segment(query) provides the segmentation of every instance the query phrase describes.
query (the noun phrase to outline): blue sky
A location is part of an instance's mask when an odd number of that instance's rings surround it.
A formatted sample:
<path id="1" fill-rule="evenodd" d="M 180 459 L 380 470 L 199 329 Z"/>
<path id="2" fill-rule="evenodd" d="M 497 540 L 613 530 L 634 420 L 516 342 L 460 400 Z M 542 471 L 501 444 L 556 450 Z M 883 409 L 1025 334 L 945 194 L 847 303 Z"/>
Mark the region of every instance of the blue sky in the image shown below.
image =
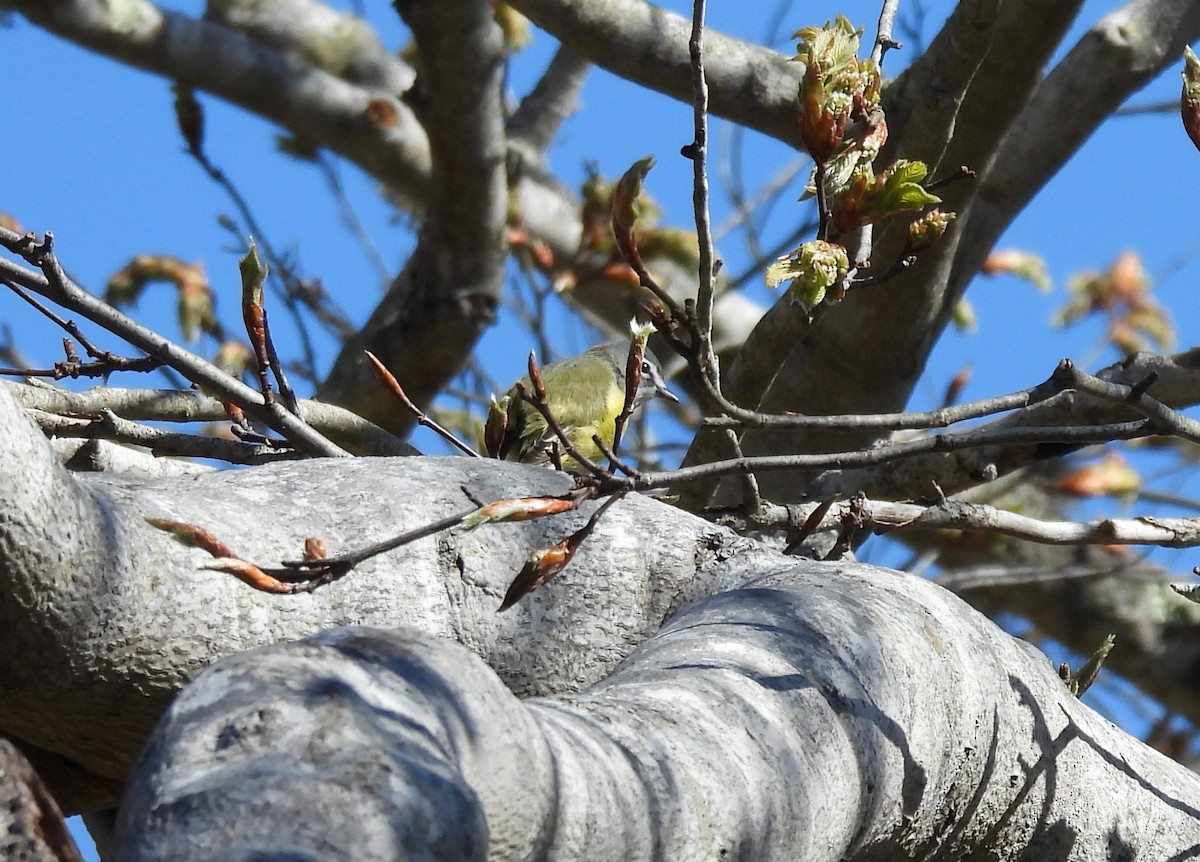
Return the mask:
<path id="1" fill-rule="evenodd" d="M 16 217 L 27 230 L 54 230 L 61 259 L 78 281 L 98 292 L 111 274 L 138 253 L 161 253 L 204 262 L 226 321 L 237 321 L 237 261 L 216 216 L 233 211 L 228 201 L 186 154 L 175 129 L 168 82 L 67 45 L 18 19 L 0 33 L 9 84 L 0 90 L 0 114 L 8 119 L 0 147 L 9 169 L 0 187 L 0 211 Z M 1044 379 L 1064 355 L 1098 368 L 1116 357 L 1100 349 L 1103 327 L 1096 321 L 1064 333 L 1049 328 L 1050 315 L 1064 302 L 1066 279 L 1075 272 L 1105 268 L 1123 249 L 1140 250 L 1152 275 L 1163 275 L 1155 294 L 1173 313 L 1183 349 L 1196 329 L 1196 187 L 1200 158 L 1172 114 L 1110 119 L 1020 216 L 998 247 L 1019 247 L 1044 256 L 1056 288 L 1049 296 L 1014 278 L 978 279 L 967 294 L 978 312 L 979 330 L 969 335 L 948 333 L 939 344 L 912 405 L 934 406 L 952 374 L 971 363 L 975 372 L 964 399 L 1021 389 Z M 362 321 L 380 294 L 380 278 L 358 241 L 344 227 L 324 179 L 312 167 L 277 155 L 272 126 L 201 94 L 207 113 L 206 151 L 248 197 L 271 242 L 295 255 L 307 275 L 320 277 L 356 321 Z M 578 186 L 590 161 L 612 177 L 649 152 L 659 159 L 646 184 L 666 213 L 665 223 L 689 225 L 692 168 L 677 152 L 692 136 L 690 107 L 641 91 L 604 72 L 592 72 L 579 115 L 568 121 L 551 152 L 551 162 L 568 184 Z M 380 200 L 373 183 L 348 164 L 337 167 L 352 204 L 389 266 L 398 269 L 411 245 L 409 225 Z M 41 366 L 57 360 L 61 334 L 13 297 L 0 294 L 0 320 L 21 349 Z M 480 347 L 481 362 L 504 383 L 522 374 L 528 341 L 507 315 Z M 873 33 L 877 3 L 795 3 L 784 19 L 776 46 L 790 51 L 792 30 L 843 13 Z M 739 36 L 762 40 L 777 4 L 712 0 L 709 23 Z M 767 181 L 796 156 L 784 147 L 748 132 L 742 164 L 749 189 Z M 511 85 L 515 96 L 528 91 L 553 50 L 553 40 L 535 31 L 535 42 L 512 64 Z M 773 209 L 766 236 L 783 237 L 804 217 L 798 181 Z M 147 322 L 173 332 L 173 297 L 161 286 L 144 296 L 137 313 Z M 1131 101 L 1135 104 L 1175 100 L 1179 92 L 1178 64 Z M 387 44 L 399 46 L 404 38 L 389 4 L 369 4 Z M 741 243 L 729 239 L 720 246 L 729 271 L 741 272 L 748 257 Z M 930 37 L 949 5 L 929 1 L 924 38 Z M 1079 20 L 1089 25 L 1117 3 L 1088 2 Z M 730 209 L 717 190 L 713 222 L 721 224 Z M 1185 555 L 1163 561 L 1183 573 L 1196 561 Z M 887 73 L 894 74 L 906 60 L 904 51 L 890 54 Z M 202 3 L 178 2 L 162 4 L 198 15 Z M 772 298 L 760 282 L 747 288 L 764 303 Z M 334 356 L 332 340 L 320 344 L 325 368 Z M 271 318 L 282 338 L 287 338 L 283 314 Z M 718 149 L 727 138 L 717 121 L 713 138 Z"/>

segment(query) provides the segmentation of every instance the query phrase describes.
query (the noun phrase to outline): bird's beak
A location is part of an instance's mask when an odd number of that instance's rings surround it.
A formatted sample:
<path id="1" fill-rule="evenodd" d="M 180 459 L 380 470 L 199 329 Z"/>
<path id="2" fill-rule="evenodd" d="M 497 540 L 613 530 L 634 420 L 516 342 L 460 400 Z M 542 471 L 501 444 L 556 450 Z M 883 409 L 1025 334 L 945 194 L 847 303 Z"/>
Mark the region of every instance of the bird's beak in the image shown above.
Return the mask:
<path id="1" fill-rule="evenodd" d="M 656 387 L 655 392 L 656 396 L 661 397 L 672 402 L 679 403 L 679 398 L 667 388 L 665 384 L 661 384 Z"/>

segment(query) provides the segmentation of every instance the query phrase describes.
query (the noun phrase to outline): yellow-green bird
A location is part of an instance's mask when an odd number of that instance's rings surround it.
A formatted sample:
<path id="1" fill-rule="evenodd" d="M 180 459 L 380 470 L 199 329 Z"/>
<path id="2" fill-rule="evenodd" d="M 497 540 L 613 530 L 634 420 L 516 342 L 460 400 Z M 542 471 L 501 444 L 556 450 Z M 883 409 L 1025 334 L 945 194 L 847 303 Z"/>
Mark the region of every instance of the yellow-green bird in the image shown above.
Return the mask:
<path id="1" fill-rule="evenodd" d="M 579 355 L 546 365 L 541 370 L 549 410 L 579 453 L 594 462 L 602 462 L 605 457 L 592 438 L 597 435 L 610 448 L 615 435 L 616 420 L 626 401 L 626 367 L 629 348 L 629 341 L 614 341 L 598 345 Z M 578 474 L 588 473 L 584 465 L 564 451 L 560 441 L 536 407 L 521 398 L 515 384 L 505 396 L 497 401 L 489 418 L 489 432 L 498 438 L 487 448 L 499 458 L 553 466 L 555 452 L 564 470 Z M 659 363 L 650 351 L 646 350 L 641 367 L 640 382 L 633 401 L 633 411 L 655 396 L 678 402 L 677 397 L 667 389 Z M 527 393 L 533 395 L 533 387 L 528 376 L 521 381 Z"/>

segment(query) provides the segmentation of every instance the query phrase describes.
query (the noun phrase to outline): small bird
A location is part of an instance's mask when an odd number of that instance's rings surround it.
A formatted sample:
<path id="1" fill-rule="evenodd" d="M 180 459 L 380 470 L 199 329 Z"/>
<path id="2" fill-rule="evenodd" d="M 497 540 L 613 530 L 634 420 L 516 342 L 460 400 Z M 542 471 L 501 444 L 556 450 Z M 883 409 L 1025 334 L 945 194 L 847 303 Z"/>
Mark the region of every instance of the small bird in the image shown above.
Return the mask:
<path id="1" fill-rule="evenodd" d="M 594 462 L 601 462 L 605 457 L 592 438 L 597 435 L 610 448 L 615 436 L 616 421 L 625 403 L 625 372 L 630 345 L 628 341 L 614 341 L 600 344 L 579 355 L 546 365 L 541 370 L 548 409 L 578 452 Z M 561 442 L 535 407 L 521 397 L 515 384 L 494 406 L 488 424 L 494 430 L 494 418 L 504 431 L 495 444 L 488 446 L 490 453 L 504 459 L 553 466 L 555 451 L 564 470 L 577 474 L 588 473 L 586 467 L 564 451 Z M 660 364 L 647 348 L 642 362 L 640 382 L 632 404 L 634 411 L 654 396 L 679 401 L 665 385 Z M 533 394 L 533 386 L 528 376 L 521 381 L 527 393 Z"/>

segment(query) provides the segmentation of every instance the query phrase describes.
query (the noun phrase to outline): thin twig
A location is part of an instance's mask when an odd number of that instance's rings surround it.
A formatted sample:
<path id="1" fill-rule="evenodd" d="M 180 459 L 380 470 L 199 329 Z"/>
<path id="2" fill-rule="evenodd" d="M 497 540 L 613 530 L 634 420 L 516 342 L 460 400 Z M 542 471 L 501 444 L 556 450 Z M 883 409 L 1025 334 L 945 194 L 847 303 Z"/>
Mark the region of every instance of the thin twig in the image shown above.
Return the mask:
<path id="1" fill-rule="evenodd" d="M 857 500 L 828 500 L 796 506 L 765 505 L 757 512 L 746 515 L 726 511 L 716 521 L 737 530 L 790 529 L 798 536 L 838 527 L 853 509 L 863 528 L 885 533 L 898 530 L 954 530 L 976 533 L 997 533 L 1041 544 L 1060 545 L 1140 545 L 1180 548 L 1200 546 L 1200 517 L 1168 518 L 1145 516 L 1118 519 L 1102 518 L 1090 522 L 1044 520 L 988 505 L 952 499 L 933 505 L 863 498 Z M 1130 576 L 1128 559 L 1108 570 L 1090 566 L 1047 573 L 1043 566 L 1013 572 L 1010 568 L 991 570 L 995 582 L 1004 583 L 1062 578 L 1104 576 L 1120 571 L 1123 577 Z M 958 572 L 939 577 L 940 582 L 959 581 Z M 803 526 L 797 529 L 798 518 L 804 518 Z"/>
<path id="2" fill-rule="evenodd" d="M 825 162 L 817 160 L 814 167 L 814 181 L 815 197 L 818 210 L 818 225 L 816 238 L 823 241 L 828 240 L 830 226 L 831 222 L 827 199 L 827 190 L 825 180 L 827 169 Z"/>
<path id="3" fill-rule="evenodd" d="M 1147 379 L 1139 386 L 1132 386 L 1105 381 L 1083 371 L 1072 363 L 1065 361 L 1059 366 L 1059 372 L 1069 377 L 1070 388 L 1077 389 L 1115 403 L 1127 404 L 1153 421 L 1158 428 L 1159 433 L 1177 436 L 1194 443 L 1200 443 L 1200 423 L 1169 407 L 1146 393 L 1153 384 L 1153 378 Z"/>
<path id="4" fill-rule="evenodd" d="M 899 7 L 899 0 L 883 0 L 877 26 L 877 33 L 869 59 L 881 68 L 884 55 L 887 50 L 902 47 L 892 36 L 895 18 Z"/>
<path id="5" fill-rule="evenodd" d="M 742 511 L 756 511 L 762 504 L 761 495 L 757 479 L 753 472 L 748 470 L 739 476 L 742 487 Z M 730 428 L 724 431 L 727 437 L 727 442 L 735 459 L 741 459 L 745 458 L 740 439 L 734 429 Z"/>
<path id="6" fill-rule="evenodd" d="M 708 140 L 708 87 L 704 68 L 703 47 L 706 7 L 706 0 L 694 0 L 692 28 L 689 46 L 693 102 L 694 140 L 684 151 L 693 164 L 693 207 L 698 240 L 698 287 L 695 308 L 695 330 L 697 353 L 701 374 L 708 378 L 713 389 L 720 389 L 718 365 L 711 344 L 712 320 L 715 286 L 716 264 L 709 203 L 709 182 L 707 172 Z"/>
<path id="7" fill-rule="evenodd" d="M 257 222 L 247 202 L 233 183 L 208 157 L 203 148 L 204 113 L 192 87 L 179 83 L 174 86 L 176 115 L 188 152 L 211 180 L 224 190 L 240 214 L 251 235 L 257 237 L 277 277 L 289 269 L 275 253 L 266 235 Z M 285 275 L 276 287 L 285 306 L 292 315 L 301 342 L 305 365 L 316 368 L 316 354 L 306 322 L 299 309 L 298 292 L 292 290 L 288 279 Z"/>
<path id="8" fill-rule="evenodd" d="M 628 480 L 637 491 L 678 486 L 692 482 L 752 471 L 843 469 L 878 465 L 927 454 L 957 451 L 1000 445 L 1058 444 L 1080 446 L 1155 435 L 1159 433 L 1152 419 L 1092 426 L 1040 427 L 980 429 L 957 433 L 949 433 L 882 445 L 874 448 L 821 454 L 754 456 L 717 461 L 676 470 L 642 474 L 639 480 Z"/>
<path id="9" fill-rule="evenodd" d="M 506 592 L 498 611 L 502 612 L 510 608 L 522 598 L 556 577 L 570 562 L 606 511 L 628 493 L 628 489 L 618 489 L 599 506 L 584 526 L 552 547 L 537 551 L 529 558 L 513 580 Z"/>
<path id="10" fill-rule="evenodd" d="M 371 351 L 364 351 L 376 374 L 398 401 L 413 414 L 419 424 L 432 430 L 466 455 L 476 458 L 481 457 L 479 453 L 419 408 L 407 395 L 397 380 L 380 360 Z"/>
<path id="11" fill-rule="evenodd" d="M 901 255 L 885 272 L 858 277 L 853 274 L 848 273 L 848 285 L 856 289 L 881 285 L 900 275 L 916 263 L 918 255 L 910 254 Z M 852 272 L 856 273 L 863 266 L 860 264 L 852 268 Z M 872 226 L 868 225 L 863 228 L 864 234 Z"/>
<path id="12" fill-rule="evenodd" d="M 1126 403 L 1148 417 L 1164 423 L 1164 427 L 1189 438 L 1200 429 L 1200 425 L 1152 398 L 1130 400 L 1132 387 L 1109 383 L 1082 372 L 1069 360 L 1063 360 L 1046 381 L 1036 386 L 1010 394 L 987 398 L 934 410 L 883 414 L 854 414 L 819 416 L 780 414 L 759 414 L 733 406 L 730 416 L 705 418 L 704 424 L 709 427 L 790 428 L 855 431 L 864 429 L 905 430 L 940 428 L 961 422 L 1034 405 L 1071 389 L 1080 389 L 1115 402 Z"/>
<path id="13" fill-rule="evenodd" d="M 341 221 L 355 238 L 379 277 L 381 287 L 386 287 L 393 276 L 378 248 L 358 215 L 345 191 L 337 167 L 336 161 L 324 151 L 320 151 L 316 154 L 315 159 L 337 204 Z"/>
<path id="14" fill-rule="evenodd" d="M 608 468 L 611 473 L 619 472 L 627 476 L 635 478 L 640 475 L 640 471 L 620 459 L 615 449 L 606 444 L 599 435 L 593 435 L 592 440 L 599 449 L 604 455 L 608 462 Z"/>
<path id="15" fill-rule="evenodd" d="M 136 322 L 80 287 L 67 277 L 53 250 L 53 234 L 48 232 L 39 243 L 32 234 L 24 235 L 0 226 L 0 244 L 40 269 L 41 273 L 31 272 L 0 257 L 0 278 L 10 279 L 72 311 L 79 314 L 174 368 L 190 380 L 226 400 L 239 405 L 257 419 L 281 434 L 300 450 L 313 455 L 344 456 L 348 454 L 279 405 L 265 405 L 260 394 L 201 358 Z"/>
<path id="16" fill-rule="evenodd" d="M 735 407 L 736 415 L 706 418 L 702 423 L 709 427 L 762 428 L 790 428 L 855 431 L 865 429 L 892 430 L 909 430 L 941 428 L 967 420 L 975 419 L 1041 403 L 1069 388 L 1052 377 L 1042 384 L 1010 394 L 992 397 L 929 411 L 914 411 L 879 414 L 844 414 L 824 416 L 812 416 L 800 414 L 761 414 Z"/>
<path id="17" fill-rule="evenodd" d="M 68 355 L 66 362 L 56 362 L 53 369 L 45 370 L 0 368 L 0 375 L 18 375 L 30 377 L 50 377 L 54 379 L 73 378 L 100 378 L 117 371 L 147 372 L 161 368 L 162 362 L 150 356 L 132 357 L 123 357 L 100 348 L 86 336 L 77 324 L 58 315 L 13 280 L 4 278 L 0 282 L 61 328 L 82 345 L 94 362 L 84 363 L 75 355 L 69 339 L 63 339 Z"/>
<path id="18" fill-rule="evenodd" d="M 1146 516 L 1123 519 L 1101 519 L 1086 523 L 1071 521 L 1046 521 L 991 506 L 951 500 L 942 505 L 929 507 L 888 501 L 866 501 L 863 510 L 867 525 L 877 529 L 953 529 L 971 532 L 999 533 L 1043 544 L 1066 545 L 1102 544 L 1109 545 L 1144 545 L 1179 548 L 1200 546 L 1200 518 L 1165 518 Z"/>
<path id="19" fill-rule="evenodd" d="M 477 511 L 477 506 L 469 509 L 351 552 L 321 559 L 290 561 L 284 561 L 280 569 L 262 569 L 282 579 L 289 578 L 297 580 L 307 579 L 314 573 L 338 572 L 334 578 L 340 577 L 356 566 L 369 559 L 458 525 L 468 516 Z"/>

